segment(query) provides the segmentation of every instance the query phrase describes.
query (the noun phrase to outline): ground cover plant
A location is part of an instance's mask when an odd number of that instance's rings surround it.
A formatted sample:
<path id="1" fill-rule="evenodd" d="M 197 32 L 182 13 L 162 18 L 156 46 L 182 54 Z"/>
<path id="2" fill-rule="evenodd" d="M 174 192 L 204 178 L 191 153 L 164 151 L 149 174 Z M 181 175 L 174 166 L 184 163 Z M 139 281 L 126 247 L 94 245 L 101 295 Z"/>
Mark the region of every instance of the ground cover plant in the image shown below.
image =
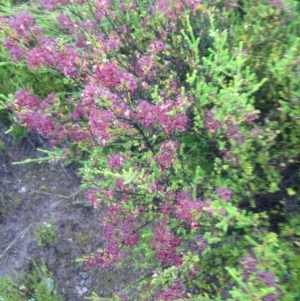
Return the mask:
<path id="1" fill-rule="evenodd" d="M 35 236 L 38 246 L 43 247 L 50 245 L 56 244 L 58 239 L 57 240 L 56 231 L 57 231 L 56 227 L 50 219 L 49 221 L 47 221 L 37 225 L 35 231 Z"/>
<path id="2" fill-rule="evenodd" d="M 112 298 L 119 300 L 296 300 L 300 295 L 298 271 L 299 267 L 299 160 L 300 86 L 299 82 L 300 22 L 298 1 L 287 0 L 235 1 L 158 0 L 154 1 L 42 0 L 9 9 L 1 19 L 1 33 L 5 49 L 10 53 L 12 62 L 20 62 L 36 72 L 46 70 L 63 83 L 46 96 L 29 85 L 17 91 L 6 105 L 20 124 L 48 139 L 53 149 L 44 153 L 51 160 L 68 162 L 77 161 L 81 164 L 80 175 L 83 187 L 87 188 L 87 199 L 97 208 L 99 202 L 107 204 L 107 218 L 101 223 L 106 244 L 89 257 L 83 259 L 89 267 L 121 264 L 127 248 L 133 249 L 135 267 L 146 271 L 136 286 L 115 294 Z"/>
<path id="3" fill-rule="evenodd" d="M 51 274 L 48 270 L 44 263 L 38 266 L 36 262 L 31 262 L 32 268 L 32 273 L 23 275 L 22 273 L 16 274 L 16 280 L 9 276 L 0 278 L 0 301 L 22 301 L 24 300 L 29 301 L 63 301 L 60 297 L 55 297 L 56 288 L 53 283 L 53 279 L 51 279 Z"/>

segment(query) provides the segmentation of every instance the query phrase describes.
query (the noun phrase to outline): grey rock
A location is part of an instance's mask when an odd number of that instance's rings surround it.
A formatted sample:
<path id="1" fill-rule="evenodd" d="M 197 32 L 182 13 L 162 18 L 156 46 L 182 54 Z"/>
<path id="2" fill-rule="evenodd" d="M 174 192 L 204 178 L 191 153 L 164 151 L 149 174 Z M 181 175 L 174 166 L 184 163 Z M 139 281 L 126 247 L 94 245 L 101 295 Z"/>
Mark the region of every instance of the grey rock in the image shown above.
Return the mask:
<path id="1" fill-rule="evenodd" d="M 87 279 L 89 277 L 87 273 L 85 272 L 79 272 L 80 277 L 83 279 Z"/>
<path id="2" fill-rule="evenodd" d="M 92 280 L 89 276 L 89 278 L 85 280 L 85 284 L 87 287 L 91 287 L 92 285 Z"/>

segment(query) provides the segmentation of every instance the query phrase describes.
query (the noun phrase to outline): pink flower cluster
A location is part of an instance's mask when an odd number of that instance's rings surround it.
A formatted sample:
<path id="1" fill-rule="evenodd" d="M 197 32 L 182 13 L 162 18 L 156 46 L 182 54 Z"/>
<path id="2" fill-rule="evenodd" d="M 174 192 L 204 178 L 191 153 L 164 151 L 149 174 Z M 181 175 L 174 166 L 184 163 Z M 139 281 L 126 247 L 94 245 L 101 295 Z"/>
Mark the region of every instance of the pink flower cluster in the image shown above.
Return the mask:
<path id="1" fill-rule="evenodd" d="M 152 125 L 157 123 L 159 119 L 159 108 L 153 105 L 152 105 L 145 101 L 141 101 L 138 105 L 136 109 L 136 120 L 141 123 L 144 127 L 148 128 Z"/>
<path id="2" fill-rule="evenodd" d="M 97 208 L 98 204 L 99 197 L 97 196 L 99 195 L 97 195 L 100 190 L 98 188 L 94 188 L 94 189 L 89 190 L 86 195 L 87 200 L 92 204 L 94 208 Z"/>
<path id="3" fill-rule="evenodd" d="M 30 131 L 35 132 L 39 132 L 43 137 L 47 138 L 51 138 L 56 135 L 57 126 L 56 121 L 49 115 L 49 109 L 57 100 L 54 94 L 51 94 L 41 102 L 35 95 L 32 95 L 28 89 L 22 89 L 14 94 L 15 101 L 14 108 L 16 110 L 16 114 L 21 124 L 26 125 Z"/>
<path id="4" fill-rule="evenodd" d="M 163 222 L 158 222 L 155 226 L 153 230 L 154 237 L 151 241 L 152 247 L 150 248 L 154 251 L 156 259 L 157 259 L 164 265 L 176 265 L 178 266 L 182 264 L 182 256 L 177 250 L 181 243 L 180 239 L 176 236 L 170 231 L 166 229 L 166 220 L 162 221 Z"/>
<path id="5" fill-rule="evenodd" d="M 243 275 L 246 277 L 253 273 L 257 271 L 258 267 L 256 266 L 259 264 L 259 260 L 257 259 L 253 253 L 250 253 L 242 257 L 241 264 L 242 270 L 243 268 Z"/>
<path id="6" fill-rule="evenodd" d="M 107 89 L 104 88 L 96 84 L 90 84 L 86 85 L 82 92 L 81 97 L 83 106 L 92 107 L 101 99 L 108 100 L 113 102 L 117 100 L 118 96 Z"/>
<path id="7" fill-rule="evenodd" d="M 214 134 L 216 133 L 218 129 L 222 129 L 227 136 L 232 139 L 236 141 L 239 141 L 239 143 L 243 144 L 246 137 L 245 136 L 242 132 L 242 131 L 239 125 L 234 122 L 235 118 L 234 114 L 229 114 L 227 117 L 226 121 L 222 124 L 220 121 L 216 120 L 212 111 L 208 111 L 206 114 L 205 121 L 205 126 L 210 132 Z M 242 116 L 243 116 L 243 123 L 252 126 L 254 125 L 253 121 L 259 118 L 259 115 L 255 114 L 256 113 L 245 112 L 241 108 L 236 111 Z"/>
<path id="8" fill-rule="evenodd" d="M 17 106 L 19 108 L 32 110 L 39 107 L 41 103 L 41 102 L 35 95 L 31 94 L 29 89 L 23 89 L 21 90 L 20 90 L 14 94 L 15 103 Z"/>
<path id="9" fill-rule="evenodd" d="M 282 10 L 285 8 L 285 5 L 283 1 L 279 0 L 272 0 L 271 2 L 270 0 L 269 6 L 271 7 L 278 8 Z"/>
<path id="10" fill-rule="evenodd" d="M 245 255 L 242 259 L 241 263 L 241 267 L 243 270 L 244 281 L 247 283 L 248 278 L 251 276 L 255 276 L 256 280 L 259 284 L 259 285 L 263 285 L 267 287 L 271 287 L 275 288 L 275 292 L 267 295 L 262 298 L 263 301 L 275 301 L 282 296 L 282 293 L 279 288 L 276 282 L 275 276 L 273 274 L 266 270 L 262 271 L 259 266 L 260 262 L 252 252 L 248 253 L 250 254 Z"/>
<path id="11" fill-rule="evenodd" d="M 207 243 L 205 239 L 200 237 L 194 237 L 194 238 L 191 243 L 191 248 L 198 253 L 199 253 L 203 252 L 206 248 L 207 247 Z"/>
<path id="12" fill-rule="evenodd" d="M 196 278 L 200 271 L 200 268 L 196 266 L 194 266 L 190 268 L 189 274 L 190 278 L 194 279 L 195 278 Z"/>
<path id="13" fill-rule="evenodd" d="M 67 30 L 70 35 L 74 34 L 75 28 L 75 24 L 70 18 L 70 17 L 62 12 L 61 12 L 57 18 L 59 22 L 60 26 L 62 30 Z"/>
<path id="14" fill-rule="evenodd" d="M 150 8 L 150 13 L 153 15 L 157 15 L 161 14 L 163 17 L 167 19 L 169 24 L 170 24 L 170 30 L 176 31 L 175 30 L 176 28 L 173 20 L 180 19 L 182 15 L 186 10 L 186 8 L 191 10 L 195 10 L 199 4 L 199 0 L 187 0 L 183 1 L 169 0 L 156 0 L 154 5 Z"/>
<path id="15" fill-rule="evenodd" d="M 216 194 L 222 199 L 228 201 L 230 201 L 232 196 L 232 191 L 227 188 L 224 187 L 220 187 L 216 189 Z"/>
<path id="16" fill-rule="evenodd" d="M 110 156 L 108 160 L 108 165 L 109 163 L 110 168 L 114 169 L 117 168 L 121 168 L 123 165 L 125 161 L 125 157 L 124 156 L 120 156 L 116 155 L 113 151 Z"/>
<path id="17" fill-rule="evenodd" d="M 60 5 L 65 5 L 69 4 L 69 0 L 41 0 L 41 8 L 46 10 L 53 11 Z"/>
<path id="18" fill-rule="evenodd" d="M 139 237 L 139 233 L 136 232 L 137 221 L 137 217 L 133 214 L 131 214 L 119 224 L 119 235 L 123 242 L 125 246 L 135 246 L 138 244 L 140 236 Z"/>
<path id="19" fill-rule="evenodd" d="M 223 160 L 227 162 L 231 166 L 235 166 L 241 162 L 241 159 L 236 155 L 232 149 L 225 149 L 221 152 Z"/>
<path id="20" fill-rule="evenodd" d="M 226 1 L 225 3 L 225 7 L 229 9 L 234 9 L 238 7 L 239 0 L 235 0 L 230 2 Z"/>
<path id="21" fill-rule="evenodd" d="M 3 19 L 1 22 L 2 24 L 10 27 L 13 31 L 13 32 L 9 34 L 4 40 L 4 45 L 5 49 L 9 51 L 13 60 L 17 61 L 25 58 L 27 52 L 27 48 L 31 42 L 36 41 L 40 37 L 43 32 L 42 29 L 35 26 L 36 24 L 35 20 L 26 12 L 22 12 L 17 15 L 12 17 L 8 20 Z M 22 40 L 22 44 L 20 43 Z"/>
<path id="22" fill-rule="evenodd" d="M 176 196 L 176 200 L 175 213 L 176 217 L 177 217 L 183 220 L 191 225 L 196 225 L 194 224 L 199 223 L 199 213 L 202 212 L 203 208 L 205 207 L 205 203 L 200 200 L 193 200 L 189 194 L 185 192 L 178 192 Z"/>
<path id="23" fill-rule="evenodd" d="M 54 122 L 53 119 L 44 115 L 29 111 L 24 114 L 16 114 L 22 124 L 26 125 L 29 130 L 33 132 L 37 131 L 45 138 L 52 138 L 56 132 L 56 127 Z"/>
<path id="24" fill-rule="evenodd" d="M 166 50 L 166 45 L 160 40 L 155 40 L 149 45 L 148 49 L 150 53 L 151 52 L 157 54 L 157 53 L 162 52 Z"/>
<path id="25" fill-rule="evenodd" d="M 242 142 L 243 136 L 238 126 L 235 124 L 231 122 L 228 122 L 225 124 L 226 130 L 225 132 L 227 136 L 236 141 L 238 141 Z"/>
<path id="26" fill-rule="evenodd" d="M 182 300 L 186 298 L 187 297 L 187 293 L 184 290 L 183 283 L 181 280 L 177 279 L 175 279 L 171 285 L 169 285 L 167 289 L 155 293 L 154 298 L 155 301 L 159 301 L 163 300 L 168 301 Z"/>
<path id="27" fill-rule="evenodd" d="M 206 114 L 205 121 L 205 126 L 210 132 L 214 134 L 214 132 L 215 134 L 217 129 L 221 128 L 222 124 L 214 118 L 212 111 L 208 111 Z"/>
<path id="28" fill-rule="evenodd" d="M 40 38 L 38 42 L 37 46 L 29 50 L 27 55 L 27 59 L 28 65 L 32 68 L 38 68 L 44 66 L 49 66 L 59 70 L 67 77 L 79 77 L 81 74 L 81 59 L 79 54 L 74 46 L 69 45 L 59 48 L 56 43 L 46 38 Z"/>
<path id="29" fill-rule="evenodd" d="M 176 159 L 176 151 L 178 150 L 179 146 L 179 142 L 175 140 L 168 140 L 161 143 L 160 148 L 159 154 L 155 156 L 155 159 L 158 166 L 161 170 L 164 170 L 171 167 L 174 163 Z"/>
<path id="30" fill-rule="evenodd" d="M 155 57 L 152 55 L 142 55 L 138 60 L 136 64 L 136 69 L 139 77 L 144 80 L 145 79 L 147 79 L 147 81 L 153 81 L 155 78 L 156 72 L 155 70 L 156 66 Z"/>
<path id="31" fill-rule="evenodd" d="M 66 129 L 62 128 L 61 129 L 62 134 L 65 130 L 67 133 L 67 134 L 61 137 L 58 141 L 63 141 L 63 139 L 69 136 L 76 142 L 81 142 L 86 141 L 91 139 L 92 137 L 91 133 L 87 130 L 89 129 L 77 123 L 73 123 L 75 124 L 72 124 L 71 128 L 64 130 Z"/>
<path id="32" fill-rule="evenodd" d="M 128 72 L 121 71 L 115 63 L 107 62 L 108 63 L 97 64 L 93 66 L 93 75 L 102 86 L 107 88 L 110 89 L 117 89 L 122 90 L 126 88 L 132 93 L 136 90 L 137 86 L 137 83 L 133 75 Z"/>
<path id="33" fill-rule="evenodd" d="M 12 59 L 15 61 L 16 61 L 20 60 L 24 58 L 26 54 L 26 49 L 23 47 L 19 45 L 18 41 L 14 40 L 10 38 L 6 38 L 4 41 L 3 46 L 4 44 L 5 49 L 9 51 Z"/>
<path id="34" fill-rule="evenodd" d="M 29 28 L 36 26 L 34 25 L 36 24 L 34 19 L 26 12 L 22 12 L 10 19 L 9 25 L 13 28 L 20 38 L 24 39 L 28 39 L 31 34 L 29 30 Z"/>
<path id="35" fill-rule="evenodd" d="M 275 288 L 275 292 L 271 294 L 264 296 L 262 300 L 265 301 L 275 301 L 282 296 L 282 293 L 279 288 L 276 282 L 275 275 L 267 271 L 259 271 L 257 274 L 256 280 L 261 283 L 265 283 L 263 284 L 267 287 L 273 287 Z"/>
<path id="36" fill-rule="evenodd" d="M 56 43 L 47 38 L 42 38 L 38 40 L 36 47 L 33 48 L 28 50 L 27 56 L 27 60 L 28 64 L 31 68 L 38 68 L 42 66 L 51 66 L 56 67 L 60 57 Z"/>
<path id="37" fill-rule="evenodd" d="M 128 212 L 119 205 L 114 207 L 113 205 L 108 208 L 108 213 L 106 217 L 101 224 L 103 227 L 102 234 L 105 241 L 105 245 L 103 250 L 100 250 L 94 254 L 94 256 L 87 259 L 86 262 L 89 266 L 94 266 L 99 265 L 108 268 L 112 264 L 117 262 L 123 258 L 123 253 L 122 255 L 121 249 L 123 245 L 128 246 L 134 246 L 138 244 L 139 240 L 139 234 L 135 231 L 137 226 L 137 216 L 134 214 Z M 95 190 L 90 192 L 90 200 L 95 201 L 95 194 L 97 191 Z"/>
<path id="38" fill-rule="evenodd" d="M 113 119 L 113 115 L 109 110 L 103 109 L 91 108 L 89 114 L 89 120 L 88 125 L 90 128 L 91 133 L 92 133 L 96 141 L 101 145 L 106 145 L 111 138 L 111 136 L 109 132 L 110 130 L 110 123 Z"/>
<path id="39" fill-rule="evenodd" d="M 108 268 L 113 264 L 117 262 L 122 259 L 122 254 L 120 253 L 120 249 L 118 244 L 116 241 L 112 240 L 106 244 L 105 249 L 106 250 L 100 250 L 95 253 L 92 257 L 86 259 L 85 262 L 89 267 L 100 266 L 105 267 L 103 268 Z"/>
<path id="40" fill-rule="evenodd" d="M 180 104 L 173 103 L 169 101 L 165 101 L 159 105 L 152 105 L 145 101 L 141 101 L 138 105 L 136 111 L 136 120 L 141 123 L 144 127 L 148 128 L 155 124 L 160 124 L 169 136 L 176 131 L 183 132 L 186 128 L 188 121 L 188 117 L 184 114 L 179 112 Z"/>

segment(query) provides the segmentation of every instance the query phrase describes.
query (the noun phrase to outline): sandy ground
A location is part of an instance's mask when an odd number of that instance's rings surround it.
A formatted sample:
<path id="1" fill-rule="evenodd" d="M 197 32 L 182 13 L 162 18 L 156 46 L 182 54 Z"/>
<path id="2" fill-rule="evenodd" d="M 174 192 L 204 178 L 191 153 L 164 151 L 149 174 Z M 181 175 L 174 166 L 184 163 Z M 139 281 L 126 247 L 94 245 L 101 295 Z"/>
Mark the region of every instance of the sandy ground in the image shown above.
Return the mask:
<path id="1" fill-rule="evenodd" d="M 51 273 L 60 295 L 67 301 L 81 301 L 93 291 L 103 297 L 107 297 L 120 288 L 136 280 L 136 276 L 129 264 L 124 264 L 123 268 L 107 270 L 96 268 L 90 269 L 81 263 L 76 263 L 76 259 L 90 254 L 103 244 L 99 222 L 106 209 L 101 207 L 96 211 L 85 201 L 85 193 L 81 188 L 78 180 L 70 170 L 59 164 L 45 163 L 32 163 L 12 166 L 12 162 L 16 162 L 31 158 L 36 158 L 42 154 L 35 149 L 42 146 L 33 135 L 16 145 L 12 138 L 4 133 L 6 129 L 4 125 L 0 125 L 0 138 L 2 145 L 0 152 L 0 277 L 7 275 L 14 275 L 14 271 L 29 271 L 32 258 L 39 264 L 44 260 L 46 265 Z M 56 244 L 42 247 L 38 246 L 35 236 L 36 227 L 42 223 L 51 221 L 57 228 L 56 234 L 58 240 Z"/>

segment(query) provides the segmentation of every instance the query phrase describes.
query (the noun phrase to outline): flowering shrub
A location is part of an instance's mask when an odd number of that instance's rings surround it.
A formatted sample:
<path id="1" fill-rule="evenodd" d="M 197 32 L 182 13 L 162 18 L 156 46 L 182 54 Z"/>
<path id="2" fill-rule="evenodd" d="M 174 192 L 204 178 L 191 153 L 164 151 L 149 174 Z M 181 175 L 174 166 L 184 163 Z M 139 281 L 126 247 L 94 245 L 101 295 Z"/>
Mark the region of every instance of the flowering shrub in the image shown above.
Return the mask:
<path id="1" fill-rule="evenodd" d="M 296 13 L 297 1 L 236 1 L 158 0 L 154 1 L 42 0 L 27 6 L 27 11 L 18 11 L 10 17 L 2 18 L 4 46 L 11 55 L 11 60 L 24 62 L 32 69 L 50 69 L 67 84 L 69 94 L 55 90 L 46 97 L 25 87 L 14 94 L 14 101 L 8 105 L 21 124 L 47 138 L 53 146 L 53 157 L 63 160 L 79 160 L 82 166 L 80 172 L 83 185 L 88 189 L 87 198 L 96 209 L 99 201 L 107 205 L 107 216 L 102 222 L 103 236 L 106 240 L 106 245 L 85 260 L 89 266 L 99 265 L 107 268 L 122 261 L 127 248 L 131 249 L 138 268 L 152 269 L 152 275 L 142 278 L 135 287 L 116 293 L 115 299 L 122 300 L 291 300 L 300 294 L 296 273 L 299 264 L 294 263 L 298 254 L 299 212 L 297 192 L 299 188 L 299 115 L 300 111 L 298 74 L 300 40 L 297 34 L 300 20 Z M 35 6 L 50 17 L 56 36 L 35 14 Z"/>

